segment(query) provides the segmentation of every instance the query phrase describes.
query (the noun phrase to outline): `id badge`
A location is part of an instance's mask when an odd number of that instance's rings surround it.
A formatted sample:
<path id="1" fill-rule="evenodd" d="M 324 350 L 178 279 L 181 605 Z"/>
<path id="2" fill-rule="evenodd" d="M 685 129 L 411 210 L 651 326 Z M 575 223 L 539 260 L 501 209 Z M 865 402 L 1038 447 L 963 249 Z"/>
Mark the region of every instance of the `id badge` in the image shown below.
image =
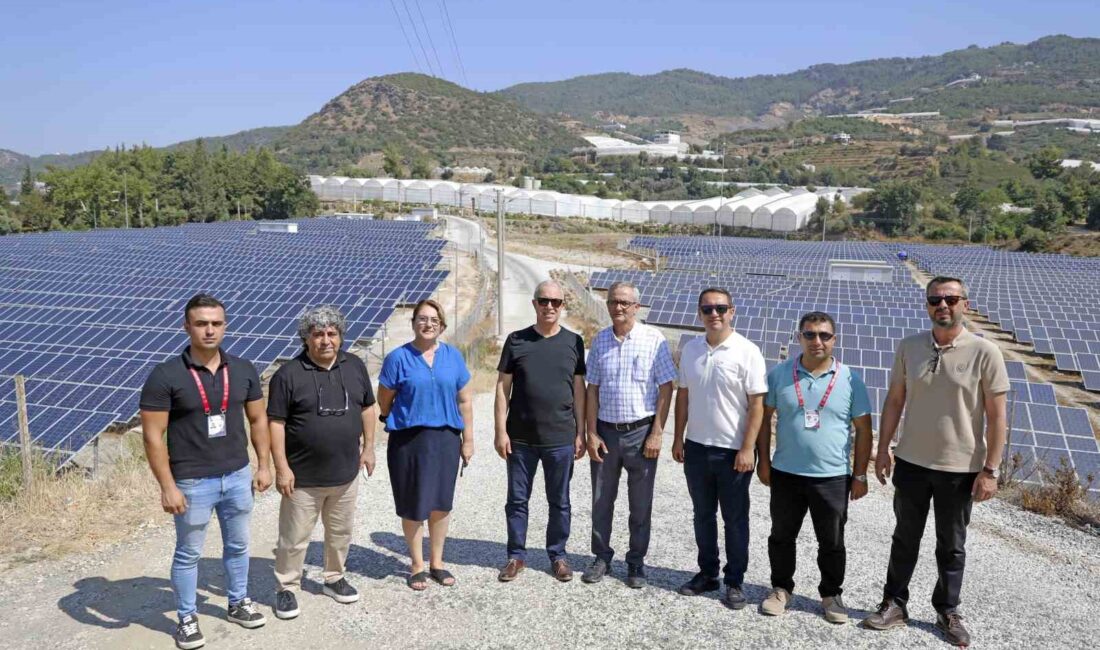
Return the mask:
<path id="1" fill-rule="evenodd" d="M 209 415 L 207 418 L 208 438 L 215 438 L 226 436 L 225 419 L 224 414 L 218 414 L 216 415 Z"/>
<path id="2" fill-rule="evenodd" d="M 820 419 L 818 411 L 814 410 L 809 410 L 804 412 L 805 420 L 805 428 L 810 429 L 817 429 L 820 424 Z"/>

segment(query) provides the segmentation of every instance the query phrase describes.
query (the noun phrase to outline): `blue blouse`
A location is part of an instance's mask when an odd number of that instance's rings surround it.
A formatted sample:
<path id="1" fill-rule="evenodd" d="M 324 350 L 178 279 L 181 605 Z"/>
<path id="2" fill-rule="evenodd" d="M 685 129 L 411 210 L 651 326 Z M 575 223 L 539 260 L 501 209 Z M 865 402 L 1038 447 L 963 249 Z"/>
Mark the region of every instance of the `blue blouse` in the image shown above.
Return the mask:
<path id="1" fill-rule="evenodd" d="M 392 431 L 416 427 L 442 428 L 447 427 L 461 431 L 464 427 L 464 422 L 458 408 L 457 394 L 469 381 L 471 376 L 460 351 L 445 343 L 439 343 L 431 367 L 424 361 L 422 352 L 409 342 L 391 352 L 385 357 L 379 377 L 379 384 L 393 390 L 396 394 L 386 421 L 386 430 Z"/>

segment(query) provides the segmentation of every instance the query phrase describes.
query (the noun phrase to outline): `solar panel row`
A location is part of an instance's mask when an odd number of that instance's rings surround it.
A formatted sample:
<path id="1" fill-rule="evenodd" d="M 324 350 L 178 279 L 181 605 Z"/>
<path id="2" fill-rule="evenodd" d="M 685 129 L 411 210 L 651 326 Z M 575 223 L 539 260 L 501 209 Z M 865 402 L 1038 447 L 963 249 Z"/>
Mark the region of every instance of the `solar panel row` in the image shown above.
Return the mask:
<path id="1" fill-rule="evenodd" d="M 129 420 L 137 411 L 138 390 L 153 365 L 178 354 L 186 342 L 180 326 L 186 299 L 198 292 L 212 293 L 227 303 L 230 326 L 224 345 L 228 352 L 251 360 L 261 372 L 277 359 L 291 357 L 302 348 L 296 333 L 298 315 L 310 305 L 335 304 L 347 317 L 346 342 L 373 337 L 398 305 L 416 302 L 433 294 L 448 272 L 438 268 L 444 240 L 432 237 L 434 224 L 317 219 L 299 222 L 297 234 L 258 232 L 254 223 L 234 222 L 142 230 L 60 232 L 0 238 L 0 445 L 17 439 L 13 374 L 27 375 L 30 426 L 34 444 L 62 464 L 112 422 Z"/>

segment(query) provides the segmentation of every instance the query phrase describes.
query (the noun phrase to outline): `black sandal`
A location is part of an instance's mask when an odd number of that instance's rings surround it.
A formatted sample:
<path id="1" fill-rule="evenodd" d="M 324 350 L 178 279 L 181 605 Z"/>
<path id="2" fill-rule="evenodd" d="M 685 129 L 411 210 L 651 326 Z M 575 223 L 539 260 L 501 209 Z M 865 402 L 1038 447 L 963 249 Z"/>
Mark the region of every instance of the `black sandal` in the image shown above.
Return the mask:
<path id="1" fill-rule="evenodd" d="M 444 569 L 431 568 L 429 571 L 431 578 L 439 584 L 445 586 L 454 586 L 456 581 L 453 575 L 448 571 Z M 446 582 L 449 578 L 450 582 Z"/>
<path id="2" fill-rule="evenodd" d="M 409 576 L 406 581 L 408 587 L 415 591 L 423 591 L 427 589 L 428 583 L 429 572 L 425 571 L 420 572 Z M 424 585 L 419 588 L 413 585 Z"/>

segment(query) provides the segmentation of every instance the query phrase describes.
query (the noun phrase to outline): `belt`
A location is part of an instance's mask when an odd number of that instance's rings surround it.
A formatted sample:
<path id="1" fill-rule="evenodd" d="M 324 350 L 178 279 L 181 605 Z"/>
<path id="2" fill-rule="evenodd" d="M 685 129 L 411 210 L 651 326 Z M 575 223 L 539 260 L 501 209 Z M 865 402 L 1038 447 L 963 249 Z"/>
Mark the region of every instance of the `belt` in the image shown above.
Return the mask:
<path id="1" fill-rule="evenodd" d="M 601 420 L 600 422 L 613 429 L 620 432 L 633 430 L 652 423 L 656 416 L 648 416 L 632 422 L 622 423 L 613 423 Z"/>

